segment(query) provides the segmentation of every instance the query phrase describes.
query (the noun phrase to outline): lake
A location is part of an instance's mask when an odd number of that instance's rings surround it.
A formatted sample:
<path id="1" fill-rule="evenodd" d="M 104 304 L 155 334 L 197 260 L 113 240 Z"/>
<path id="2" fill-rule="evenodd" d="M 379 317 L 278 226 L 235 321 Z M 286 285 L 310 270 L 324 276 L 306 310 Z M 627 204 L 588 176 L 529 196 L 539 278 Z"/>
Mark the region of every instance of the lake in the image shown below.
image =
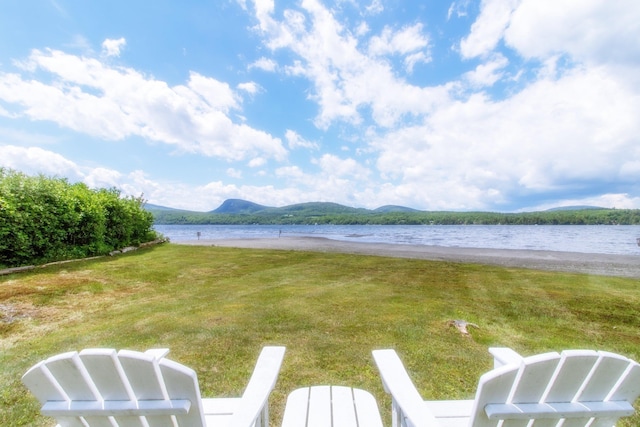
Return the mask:
<path id="1" fill-rule="evenodd" d="M 342 241 L 444 246 L 449 247 L 543 250 L 611 254 L 640 255 L 640 247 L 636 241 L 640 236 L 640 226 L 592 225 L 531 225 L 463 225 L 459 226 L 441 225 L 255 225 L 163 225 L 157 224 L 154 229 L 172 241 L 197 240 L 200 232 L 200 239 L 269 238 L 292 236 L 300 237 L 304 236 L 321 237 Z"/>

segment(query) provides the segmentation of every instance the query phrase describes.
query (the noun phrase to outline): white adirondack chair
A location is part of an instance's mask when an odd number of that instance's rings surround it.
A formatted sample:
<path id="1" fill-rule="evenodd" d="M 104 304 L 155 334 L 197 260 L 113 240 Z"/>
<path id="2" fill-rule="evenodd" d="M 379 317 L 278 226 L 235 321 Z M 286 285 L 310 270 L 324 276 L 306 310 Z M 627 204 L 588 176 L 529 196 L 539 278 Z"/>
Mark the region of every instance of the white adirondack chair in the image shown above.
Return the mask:
<path id="1" fill-rule="evenodd" d="M 547 427 L 551 426 L 574 427 L 612 427 L 620 417 L 634 414 L 633 402 L 640 394 L 640 365 L 632 360 L 613 353 L 584 350 L 570 350 L 559 353 L 549 353 L 524 358 L 507 348 L 493 348 L 489 350 L 494 356 L 494 369 L 481 376 L 474 400 L 434 401 L 423 401 L 394 350 L 374 350 L 373 357 L 381 375 L 384 388 L 392 397 L 392 427 Z"/>
<path id="2" fill-rule="evenodd" d="M 277 379 L 285 351 L 285 347 L 264 347 L 242 397 L 202 399 L 196 374 L 192 369 L 163 357 L 169 352 L 165 349 L 151 350 L 144 353 L 126 350 L 117 351 L 112 349 L 87 349 L 80 352 L 70 352 L 57 355 L 38 363 L 28 370 L 21 379 L 42 404 L 41 414 L 55 418 L 59 427 L 148 426 L 208 427 L 212 426 L 257 427 L 268 426 L 268 399 Z"/>

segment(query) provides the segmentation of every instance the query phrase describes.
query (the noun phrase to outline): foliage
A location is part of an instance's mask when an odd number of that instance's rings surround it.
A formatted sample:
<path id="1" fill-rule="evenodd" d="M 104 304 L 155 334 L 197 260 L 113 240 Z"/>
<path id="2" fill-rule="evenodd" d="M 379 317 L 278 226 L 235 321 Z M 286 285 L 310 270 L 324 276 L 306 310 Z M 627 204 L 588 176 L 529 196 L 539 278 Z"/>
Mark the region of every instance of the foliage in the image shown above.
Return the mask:
<path id="1" fill-rule="evenodd" d="M 82 183 L 71 184 L 64 179 L 41 176 L 30 176 L 8 169 L 0 168 L 0 266 L 9 267 L 105 254 L 113 250 L 155 239 L 155 234 L 152 230 L 153 216 L 143 208 L 142 198 L 122 197 L 117 189 L 92 190 Z"/>
<path id="2" fill-rule="evenodd" d="M 371 349 L 392 347 L 398 351 L 424 399 L 472 399 L 480 375 L 493 367 L 488 346 L 508 346 L 524 355 L 574 348 L 608 350 L 640 361 L 640 319 L 636 313 L 640 304 L 640 290 L 637 279 L 631 279 L 418 260 L 331 253 L 184 246 L 170 244 L 111 258 L 65 264 L 0 278 L 0 426 L 46 426 L 52 421 L 39 415 L 39 407 L 19 379 L 34 363 L 61 352 L 99 347 L 145 351 L 149 348 L 170 348 L 169 357 L 196 370 L 203 397 L 240 396 L 262 345 L 286 345 L 287 351 L 271 403 L 272 425 L 280 425 L 286 395 L 296 388 L 316 384 L 348 385 L 372 391 L 388 426 L 390 404 L 371 357 Z M 463 319 L 479 326 L 470 330 L 472 337 L 465 337 L 447 324 L 450 319 Z M 640 426 L 640 413 L 618 424 L 625 427 Z"/>
<path id="3" fill-rule="evenodd" d="M 305 203 L 282 208 L 268 208 L 254 213 L 235 213 L 197 212 L 178 210 L 167 210 L 151 209 L 156 224 L 223 224 L 236 225 L 259 224 L 322 224 L 345 225 L 393 225 L 397 224 L 416 225 L 469 225 L 473 224 L 494 225 L 498 224 L 509 225 L 636 225 L 640 224 L 640 209 L 584 209 L 513 213 L 480 212 L 414 211 L 393 211 L 357 209 L 330 203 Z"/>

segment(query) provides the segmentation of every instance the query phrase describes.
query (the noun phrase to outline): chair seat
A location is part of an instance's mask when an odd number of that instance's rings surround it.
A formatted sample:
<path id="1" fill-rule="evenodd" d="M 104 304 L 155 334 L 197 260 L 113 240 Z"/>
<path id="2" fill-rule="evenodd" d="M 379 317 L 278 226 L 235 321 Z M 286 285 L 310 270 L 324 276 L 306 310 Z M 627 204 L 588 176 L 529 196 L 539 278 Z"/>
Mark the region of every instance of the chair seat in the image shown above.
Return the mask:
<path id="1" fill-rule="evenodd" d="M 288 396 L 282 422 L 282 427 L 383 427 L 377 404 L 374 397 L 368 392 L 364 390 L 341 386 L 313 386 L 295 390 Z"/>

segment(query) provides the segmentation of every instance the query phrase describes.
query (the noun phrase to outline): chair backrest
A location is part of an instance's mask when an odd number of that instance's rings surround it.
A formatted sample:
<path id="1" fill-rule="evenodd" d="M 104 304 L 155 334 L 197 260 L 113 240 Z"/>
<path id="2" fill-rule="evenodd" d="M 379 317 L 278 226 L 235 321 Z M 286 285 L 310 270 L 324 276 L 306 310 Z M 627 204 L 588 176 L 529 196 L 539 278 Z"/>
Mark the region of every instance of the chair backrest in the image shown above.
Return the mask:
<path id="1" fill-rule="evenodd" d="M 633 402 L 640 394 L 640 365 L 632 360 L 613 353 L 584 350 L 569 350 L 561 353 L 548 353 L 525 358 L 519 363 L 510 364 L 488 372 L 480 378 L 471 419 L 469 425 L 473 427 L 518 427 L 523 426 L 536 427 L 561 425 L 565 427 L 604 426 L 611 427 L 621 417 L 634 414 Z"/>
<path id="2" fill-rule="evenodd" d="M 45 415 L 54 417 L 62 426 L 78 427 L 95 426 L 160 426 L 205 427 L 200 393 L 196 373 L 189 368 L 162 357 L 167 351 L 160 353 L 152 351 L 144 353 L 125 350 L 118 351 L 111 349 L 88 349 L 80 352 L 69 352 L 54 356 L 35 365 L 23 376 L 22 381 L 42 404 L 41 412 Z"/>

